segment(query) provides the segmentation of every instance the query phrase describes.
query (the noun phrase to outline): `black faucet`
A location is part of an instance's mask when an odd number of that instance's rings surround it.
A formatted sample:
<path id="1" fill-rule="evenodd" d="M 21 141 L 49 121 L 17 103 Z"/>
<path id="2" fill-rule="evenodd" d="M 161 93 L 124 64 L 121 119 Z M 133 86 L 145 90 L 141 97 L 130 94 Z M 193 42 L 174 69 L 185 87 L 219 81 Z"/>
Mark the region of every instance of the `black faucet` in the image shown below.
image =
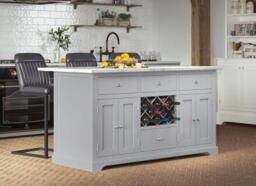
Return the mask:
<path id="1" fill-rule="evenodd" d="M 112 51 L 110 53 L 109 50 L 109 39 L 111 35 L 115 35 L 116 36 L 118 45 L 120 45 L 120 39 L 117 33 L 115 32 L 110 32 L 107 37 L 106 40 L 106 48 L 105 52 L 102 51 L 102 47 L 100 47 L 100 61 L 102 61 L 102 56 L 104 55 L 108 55 L 108 57 L 111 53 L 115 53 L 114 52 L 115 47 L 112 47 Z"/>

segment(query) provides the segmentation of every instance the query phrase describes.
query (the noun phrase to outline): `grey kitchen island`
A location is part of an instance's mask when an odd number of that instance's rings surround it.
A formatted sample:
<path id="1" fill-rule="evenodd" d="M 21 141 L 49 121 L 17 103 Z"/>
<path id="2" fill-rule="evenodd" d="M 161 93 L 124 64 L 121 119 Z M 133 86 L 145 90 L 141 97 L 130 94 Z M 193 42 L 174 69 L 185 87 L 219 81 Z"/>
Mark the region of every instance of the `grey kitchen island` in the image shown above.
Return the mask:
<path id="1" fill-rule="evenodd" d="M 217 67 L 156 67 L 141 69 L 110 69 L 88 68 L 51 68 L 40 68 L 39 71 L 49 71 L 54 72 L 54 151 L 53 162 L 57 164 L 89 171 L 95 171 L 100 170 L 107 166 L 127 163 L 144 161 L 202 153 L 209 154 L 218 154 L 218 148 L 216 142 L 216 97 Z"/>

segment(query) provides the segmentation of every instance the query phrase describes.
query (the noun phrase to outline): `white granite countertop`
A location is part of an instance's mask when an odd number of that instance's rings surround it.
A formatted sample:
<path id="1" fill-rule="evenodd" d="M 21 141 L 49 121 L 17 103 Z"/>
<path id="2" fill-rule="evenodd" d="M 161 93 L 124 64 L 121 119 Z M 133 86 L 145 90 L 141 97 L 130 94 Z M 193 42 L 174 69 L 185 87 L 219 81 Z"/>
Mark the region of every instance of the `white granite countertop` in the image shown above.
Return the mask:
<path id="1" fill-rule="evenodd" d="M 219 67 L 213 66 L 166 66 L 164 67 L 156 67 L 140 68 L 136 68 L 128 69 L 130 68 L 124 69 L 117 69 L 109 68 L 105 69 L 93 67 L 81 67 L 77 68 L 63 67 L 55 67 L 39 68 L 39 71 L 55 72 L 68 73 L 78 73 L 97 74 L 116 73 L 130 73 L 149 72 L 167 72 L 186 71 L 212 71 L 220 69 Z"/>
<path id="2" fill-rule="evenodd" d="M 143 62 L 143 64 L 151 66 L 179 66 L 180 64 L 180 62 L 176 61 L 157 61 L 153 62 Z M 59 67 L 59 66 L 61 67 L 65 67 L 66 65 L 66 63 L 59 63 L 55 62 L 53 63 L 46 63 L 48 67 L 49 65 L 50 67 L 54 66 Z M 0 64 L 0 68 L 3 67 L 1 68 L 11 67 L 15 67 L 15 64 Z"/>

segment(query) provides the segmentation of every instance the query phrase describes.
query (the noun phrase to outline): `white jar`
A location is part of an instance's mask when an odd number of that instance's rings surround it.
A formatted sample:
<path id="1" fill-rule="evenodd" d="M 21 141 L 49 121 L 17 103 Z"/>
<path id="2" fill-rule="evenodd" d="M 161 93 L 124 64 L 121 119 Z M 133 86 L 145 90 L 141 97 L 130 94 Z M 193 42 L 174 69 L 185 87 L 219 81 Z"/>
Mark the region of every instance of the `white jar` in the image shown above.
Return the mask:
<path id="1" fill-rule="evenodd" d="M 231 3 L 231 14 L 238 14 L 239 12 L 239 1 L 237 0 L 232 0 Z"/>
<path id="2" fill-rule="evenodd" d="M 125 4 L 127 5 L 131 5 L 131 3 L 132 5 L 131 0 L 125 0 Z"/>
<path id="3" fill-rule="evenodd" d="M 246 0 L 240 0 L 239 5 L 239 14 L 246 14 L 247 12 L 247 5 Z"/>
<path id="4" fill-rule="evenodd" d="M 254 13 L 254 3 L 252 1 L 248 1 L 250 2 L 247 2 L 246 8 L 246 12 L 247 14 L 251 14 Z"/>

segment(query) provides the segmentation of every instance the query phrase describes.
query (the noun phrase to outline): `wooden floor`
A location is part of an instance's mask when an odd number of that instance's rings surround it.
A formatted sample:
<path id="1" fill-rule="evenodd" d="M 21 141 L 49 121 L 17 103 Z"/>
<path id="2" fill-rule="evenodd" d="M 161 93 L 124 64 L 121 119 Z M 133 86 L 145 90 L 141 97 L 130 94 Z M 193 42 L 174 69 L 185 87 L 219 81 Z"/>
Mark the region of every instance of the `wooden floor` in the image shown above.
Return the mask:
<path id="1" fill-rule="evenodd" d="M 24 138 L 10 139 L 0 140 L 0 186 L 8 186 L 33 185 L 48 186 L 61 185 L 59 186 L 94 185 L 96 186 L 101 185 L 105 186 L 112 185 L 128 186 L 155 185 L 160 186 L 164 185 L 179 186 L 256 186 L 256 126 L 231 125 L 227 125 L 218 128 L 218 143 L 221 153 L 217 156 L 199 156 L 187 157 L 140 163 L 113 167 L 108 168 L 101 172 L 93 173 L 86 172 L 54 165 L 50 160 L 46 160 L 34 158 L 17 156 L 10 153 L 11 151 L 20 149 L 40 146 L 42 143 L 42 137 Z"/>

